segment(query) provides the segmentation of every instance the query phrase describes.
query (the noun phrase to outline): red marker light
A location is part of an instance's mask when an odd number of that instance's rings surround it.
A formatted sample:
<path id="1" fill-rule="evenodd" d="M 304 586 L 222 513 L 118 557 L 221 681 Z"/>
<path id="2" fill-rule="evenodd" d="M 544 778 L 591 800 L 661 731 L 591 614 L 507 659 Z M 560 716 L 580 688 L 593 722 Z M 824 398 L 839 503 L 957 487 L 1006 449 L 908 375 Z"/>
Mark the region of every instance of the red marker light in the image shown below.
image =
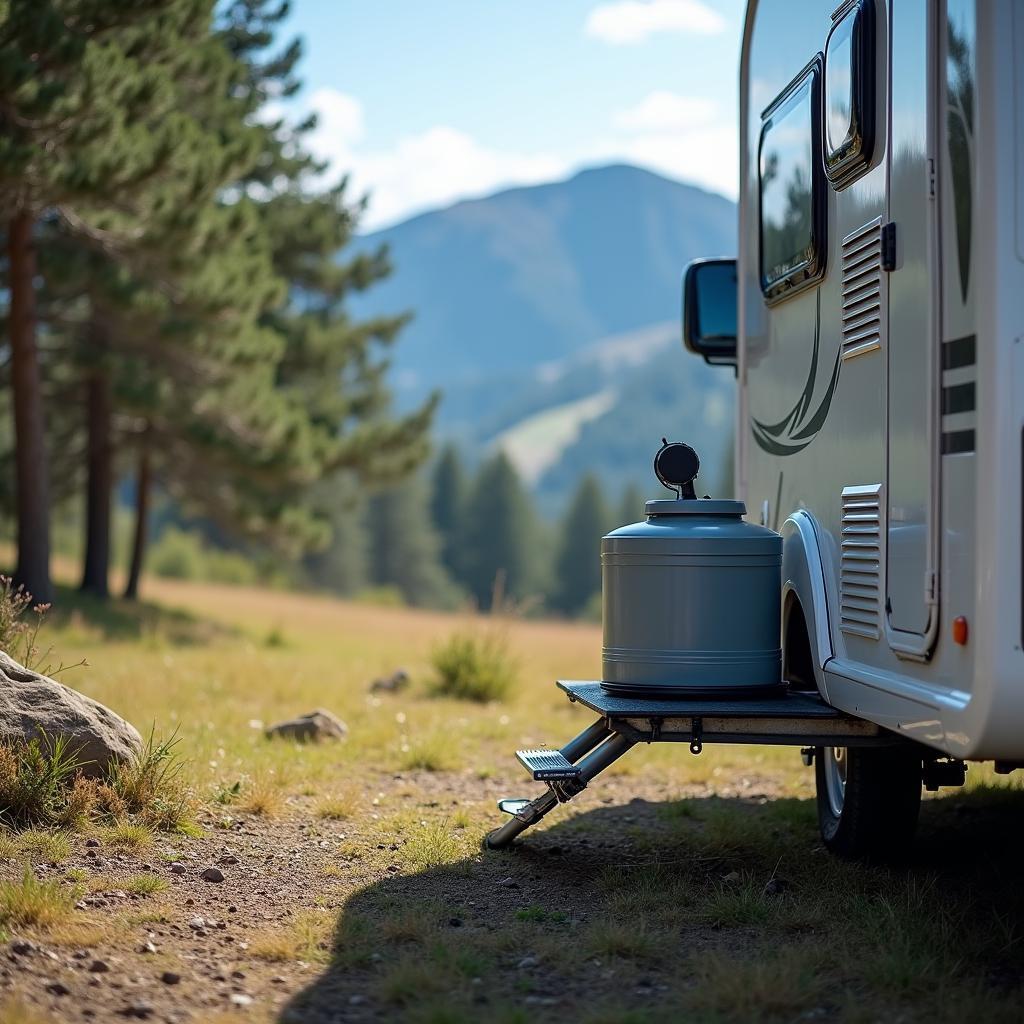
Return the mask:
<path id="1" fill-rule="evenodd" d="M 952 634 L 954 642 L 959 645 L 966 645 L 968 638 L 969 631 L 967 618 L 963 616 L 957 616 L 952 623 Z"/>

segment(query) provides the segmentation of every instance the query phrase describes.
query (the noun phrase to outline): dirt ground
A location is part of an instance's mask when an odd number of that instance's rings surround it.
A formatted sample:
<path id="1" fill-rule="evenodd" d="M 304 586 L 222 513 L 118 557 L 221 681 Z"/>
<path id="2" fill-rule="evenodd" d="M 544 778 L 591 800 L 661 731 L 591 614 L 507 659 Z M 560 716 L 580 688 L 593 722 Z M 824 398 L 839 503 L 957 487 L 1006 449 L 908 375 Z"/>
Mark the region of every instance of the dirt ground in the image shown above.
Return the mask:
<path id="1" fill-rule="evenodd" d="M 1024 1013 L 1015 858 L 995 845 L 1007 837 L 1006 813 L 1024 806 L 975 796 L 927 804 L 916 864 L 896 874 L 837 864 L 815 842 L 809 801 L 776 796 L 768 779 L 696 787 L 689 798 L 627 775 L 593 785 L 575 816 L 559 810 L 511 852 L 476 852 L 479 831 L 467 827 L 459 858 L 442 849 L 433 865 L 409 860 L 415 832 L 391 833 L 372 819 L 326 822 L 312 817 L 309 798 L 293 801 L 276 821 L 249 814 L 207 815 L 208 838 L 174 837 L 145 852 L 116 854 L 78 839 L 62 864 L 33 866 L 39 876 L 106 880 L 82 900 L 74 924 L 47 935 L 13 934 L 0 954 L 0 1019 L 6 1024 L 34 1021 L 208 1021 L 242 1019 L 317 1022 L 339 1021 L 588 1020 L 961 1020 L 968 1009 L 988 1020 L 1019 1020 Z M 397 798 L 427 819 L 508 793 L 506 781 L 425 773 L 378 775 L 371 783 L 381 803 Z M 957 921 L 935 921 L 935 912 L 951 899 L 966 900 L 984 949 L 975 961 L 977 936 L 959 932 L 952 961 L 934 943 L 952 940 Z M 118 883 L 141 872 L 158 874 L 168 887 L 153 896 L 130 896 Z M 886 956 L 836 966 L 836 957 L 875 942 Z M 224 881 L 206 881 L 202 872 L 218 865 Z M 997 898 L 1012 869 L 1014 891 Z M 847 929 L 830 915 L 845 906 Z"/>

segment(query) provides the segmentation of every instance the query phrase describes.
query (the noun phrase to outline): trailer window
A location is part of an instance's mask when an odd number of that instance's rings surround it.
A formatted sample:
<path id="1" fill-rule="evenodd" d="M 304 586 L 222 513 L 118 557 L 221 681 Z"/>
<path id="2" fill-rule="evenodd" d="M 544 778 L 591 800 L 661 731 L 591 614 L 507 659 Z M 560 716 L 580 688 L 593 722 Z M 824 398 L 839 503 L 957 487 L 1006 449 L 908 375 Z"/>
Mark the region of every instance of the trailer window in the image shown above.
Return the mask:
<path id="1" fill-rule="evenodd" d="M 760 262 L 762 290 L 770 303 L 820 278 L 824 271 L 825 233 L 824 198 L 821 157 L 820 54 L 765 112 L 760 145 L 759 167 L 760 187 Z"/>
<path id="2" fill-rule="evenodd" d="M 870 163 L 874 138 L 875 96 L 873 0 L 861 0 L 836 21 L 829 34 L 825 54 L 825 167 L 827 176 L 837 189 L 844 188 L 863 172 Z"/>

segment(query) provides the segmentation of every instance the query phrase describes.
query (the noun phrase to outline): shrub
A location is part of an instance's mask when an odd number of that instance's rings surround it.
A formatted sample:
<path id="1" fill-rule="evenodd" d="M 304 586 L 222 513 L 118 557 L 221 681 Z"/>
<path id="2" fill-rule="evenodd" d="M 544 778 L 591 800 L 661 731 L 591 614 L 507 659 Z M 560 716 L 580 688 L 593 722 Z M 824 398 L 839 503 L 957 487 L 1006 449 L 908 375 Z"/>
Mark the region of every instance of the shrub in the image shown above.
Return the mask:
<path id="1" fill-rule="evenodd" d="M 83 828 L 92 820 L 118 823 L 134 817 L 138 826 L 147 830 L 180 830 L 188 825 L 194 799 L 180 779 L 182 764 L 175 752 L 176 738 L 158 742 L 152 734 L 141 752 L 130 761 L 113 764 L 104 780 L 83 777 L 79 760 L 70 750 L 67 739 L 43 737 L 0 746 L 0 824 L 47 829 Z"/>
<path id="2" fill-rule="evenodd" d="M 141 752 L 131 760 L 117 763 L 110 773 L 107 789 L 107 814 L 118 819 L 125 814 L 138 815 L 147 826 L 163 831 L 178 830 L 189 823 L 194 799 L 181 780 L 183 764 L 176 751 L 179 741 L 175 733 L 165 740 L 156 741 L 155 732 L 152 728 L 150 734 Z"/>
<path id="3" fill-rule="evenodd" d="M 438 675 L 431 687 L 431 694 L 484 703 L 504 699 L 515 684 L 518 667 L 508 650 L 506 638 L 501 633 L 488 632 L 456 632 L 432 652 L 431 662 Z"/>
<path id="4" fill-rule="evenodd" d="M 14 825 L 49 825 L 66 824 L 73 813 L 68 804 L 68 795 L 76 791 L 75 801 L 76 809 L 83 803 L 82 791 L 87 782 L 77 783 L 80 762 L 69 749 L 67 738 L 62 737 L 52 738 L 44 736 L 0 748 L 0 817 Z"/>
<path id="5" fill-rule="evenodd" d="M 148 567 L 156 575 L 169 578 L 192 580 L 199 579 L 201 574 L 202 551 L 200 539 L 195 535 L 172 526 L 165 529 L 156 543 L 152 545 L 148 557 Z"/>
<path id="6" fill-rule="evenodd" d="M 148 557 L 148 564 L 154 574 L 168 578 L 237 584 L 250 584 L 256 581 L 258 574 L 257 568 L 248 558 L 237 552 L 223 550 L 207 545 L 199 534 L 171 526 L 166 528 L 152 548 Z"/>

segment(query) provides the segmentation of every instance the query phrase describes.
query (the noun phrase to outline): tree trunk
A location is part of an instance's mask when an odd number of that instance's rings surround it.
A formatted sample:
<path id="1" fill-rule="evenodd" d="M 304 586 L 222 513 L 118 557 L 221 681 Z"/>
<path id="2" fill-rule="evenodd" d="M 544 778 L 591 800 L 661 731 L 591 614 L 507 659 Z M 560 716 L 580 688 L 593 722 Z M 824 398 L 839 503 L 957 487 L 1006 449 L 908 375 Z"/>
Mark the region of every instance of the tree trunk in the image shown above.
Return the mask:
<path id="1" fill-rule="evenodd" d="M 110 562 L 112 471 L 113 453 L 111 433 L 112 398 L 109 377 L 101 366 L 91 371 L 87 383 L 87 468 L 85 550 L 81 590 L 105 599 L 109 596 L 109 566 Z"/>
<path id="2" fill-rule="evenodd" d="M 49 467 L 46 452 L 42 386 L 36 338 L 35 289 L 35 255 L 32 236 L 33 219 L 27 212 L 20 212 L 8 224 L 9 292 L 9 332 L 11 351 L 11 372 L 15 449 L 15 476 L 17 531 L 17 566 L 15 579 L 31 593 L 36 602 L 45 603 L 53 599 L 49 572 L 50 544 Z"/>
<path id="3" fill-rule="evenodd" d="M 126 599 L 137 599 L 139 585 L 148 537 L 148 514 L 151 486 L 151 470 L 148 438 L 143 437 L 140 448 L 135 491 L 135 526 L 129 575 L 124 595 Z"/>

